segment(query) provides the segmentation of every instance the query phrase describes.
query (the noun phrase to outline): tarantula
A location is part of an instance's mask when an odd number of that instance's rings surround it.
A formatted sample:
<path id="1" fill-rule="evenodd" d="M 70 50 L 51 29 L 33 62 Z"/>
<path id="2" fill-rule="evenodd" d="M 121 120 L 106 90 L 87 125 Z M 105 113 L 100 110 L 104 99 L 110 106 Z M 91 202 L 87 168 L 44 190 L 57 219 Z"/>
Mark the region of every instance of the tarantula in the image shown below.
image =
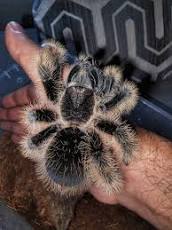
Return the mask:
<path id="1" fill-rule="evenodd" d="M 58 230 L 62 230 L 66 229 L 72 215 L 74 205 L 79 195 L 86 191 L 91 184 L 95 184 L 102 187 L 108 192 L 119 192 L 122 185 L 122 176 L 120 172 L 119 164 L 122 160 L 126 165 L 130 161 L 136 142 L 135 134 L 132 128 L 122 119 L 124 115 L 129 113 L 136 105 L 138 98 L 137 87 L 132 83 L 123 79 L 120 68 L 113 66 L 108 66 L 101 70 L 97 67 L 92 58 L 81 56 L 73 60 L 71 65 L 72 56 L 59 43 L 52 41 L 46 41 L 41 50 L 38 65 L 38 69 L 40 77 L 37 88 L 38 98 L 38 102 L 26 108 L 23 115 L 23 121 L 26 125 L 27 129 L 27 134 L 23 139 L 21 144 L 24 156 L 36 161 L 36 169 L 38 176 L 56 195 L 53 197 L 59 196 L 62 206 L 58 202 L 57 206 L 61 208 L 60 214 L 55 215 L 56 226 Z M 65 65 L 69 65 L 71 69 L 66 79 L 62 79 L 62 75 Z"/>

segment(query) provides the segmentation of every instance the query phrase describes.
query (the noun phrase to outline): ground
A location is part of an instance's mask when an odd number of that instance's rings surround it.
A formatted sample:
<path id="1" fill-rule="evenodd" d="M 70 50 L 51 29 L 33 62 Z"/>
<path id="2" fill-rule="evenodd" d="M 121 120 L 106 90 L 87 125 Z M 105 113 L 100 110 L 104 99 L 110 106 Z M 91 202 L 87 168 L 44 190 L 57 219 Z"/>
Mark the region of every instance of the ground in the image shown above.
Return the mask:
<path id="1" fill-rule="evenodd" d="M 45 189 L 40 181 L 36 178 L 33 163 L 27 159 L 23 158 L 17 146 L 12 143 L 8 137 L 4 137 L 0 139 L 0 162 L 1 160 L 0 169 L 0 199 L 7 202 L 7 204 L 27 219 L 28 222 L 33 226 L 35 230 L 55 230 L 48 208 L 50 200 L 49 199 L 49 193 Z M 136 230 L 153 230 L 154 228 L 136 215 L 128 210 L 118 205 L 108 205 L 102 204 L 97 201 L 90 195 L 86 194 L 77 205 L 75 216 L 68 230 L 99 230 L 97 229 L 106 230 L 129 230 L 134 228 Z"/>

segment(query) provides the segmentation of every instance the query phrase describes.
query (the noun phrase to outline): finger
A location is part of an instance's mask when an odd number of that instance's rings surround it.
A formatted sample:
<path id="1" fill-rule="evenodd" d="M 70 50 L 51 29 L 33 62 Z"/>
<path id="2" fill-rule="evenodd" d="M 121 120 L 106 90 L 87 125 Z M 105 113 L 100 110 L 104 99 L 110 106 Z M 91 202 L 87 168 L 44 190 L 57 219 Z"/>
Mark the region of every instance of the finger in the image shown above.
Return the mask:
<path id="1" fill-rule="evenodd" d="M 24 87 L 8 95 L 3 98 L 2 97 L 1 105 L 5 108 L 11 108 L 13 107 L 26 105 L 34 101 L 35 97 L 36 99 L 35 90 L 33 84 L 31 84 L 29 85 Z"/>
<path id="2" fill-rule="evenodd" d="M 37 70 L 37 62 L 39 55 L 39 47 L 28 38 L 25 34 L 21 26 L 15 22 L 11 22 L 6 26 L 5 33 L 5 42 L 8 50 L 11 55 L 16 62 L 20 65 L 21 65 L 24 70 L 33 82 L 36 82 L 39 78 Z"/>
<path id="3" fill-rule="evenodd" d="M 117 196 L 116 198 L 115 194 L 109 194 L 104 191 L 101 189 L 94 186 L 93 188 L 92 186 L 89 190 L 92 195 L 99 201 L 106 204 L 117 204 Z"/>
<path id="4" fill-rule="evenodd" d="M 21 135 L 13 134 L 11 137 L 12 141 L 17 144 L 20 143 L 20 142 L 22 138 L 22 136 Z"/>
<path id="5" fill-rule="evenodd" d="M 21 114 L 21 107 L 14 107 L 16 108 L 6 109 L 0 108 L 0 120 L 16 121 L 20 120 Z"/>
<path id="6" fill-rule="evenodd" d="M 4 130 L 12 133 L 17 134 L 23 135 L 25 133 L 24 130 L 25 130 L 23 126 L 21 124 L 14 122 L 5 121 L 1 121 L 0 124 L 0 128 Z"/>

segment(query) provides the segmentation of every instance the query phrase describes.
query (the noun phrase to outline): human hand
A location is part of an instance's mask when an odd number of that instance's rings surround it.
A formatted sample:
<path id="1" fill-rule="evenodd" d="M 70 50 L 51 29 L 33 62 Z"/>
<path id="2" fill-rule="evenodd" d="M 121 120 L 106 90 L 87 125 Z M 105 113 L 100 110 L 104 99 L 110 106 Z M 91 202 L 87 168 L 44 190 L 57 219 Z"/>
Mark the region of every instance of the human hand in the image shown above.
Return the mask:
<path id="1" fill-rule="evenodd" d="M 23 106 L 28 104 L 35 100 L 34 85 L 30 83 L 30 85 L 18 90 L 3 98 L 1 102 L 0 115 L 0 128 L 6 131 L 11 133 L 12 140 L 16 143 L 20 141 L 21 137 L 24 133 L 24 129 L 19 122 L 20 117 L 20 113 Z M 31 40 L 27 39 L 23 32 L 23 30 L 21 26 L 13 22 L 7 25 L 5 32 L 5 40 L 7 48 L 9 52 L 15 61 L 21 66 L 33 82 L 37 76 L 36 66 L 34 66 L 34 63 L 26 65 L 26 63 L 30 63 L 33 57 L 37 57 L 40 48 L 36 46 Z"/>
<path id="2" fill-rule="evenodd" d="M 122 165 L 121 168 L 124 178 L 124 187 L 120 194 L 113 194 L 109 195 L 107 194 L 99 188 L 92 186 L 89 190 L 97 200 L 105 203 L 114 204 L 119 203 L 136 212 L 141 216 L 149 221 L 161 229 L 169 229 L 172 223 L 172 219 L 169 220 L 171 214 L 169 210 L 172 205 L 172 191 L 167 195 L 162 195 L 162 190 L 166 191 L 172 181 L 172 178 L 167 175 L 171 172 L 170 167 L 172 164 L 171 154 L 172 144 L 164 139 L 140 129 L 138 132 L 138 147 L 135 158 L 133 160 L 127 167 Z M 22 29 L 18 24 L 11 23 L 6 26 L 5 37 L 6 45 L 10 54 L 18 64 L 22 66 L 22 67 L 33 83 L 3 98 L 1 102 L 3 108 L 0 109 L 0 127 L 7 131 L 12 133 L 12 139 L 15 143 L 19 142 L 24 131 L 23 127 L 19 124 L 20 116 L 20 112 L 23 106 L 37 99 L 34 92 L 34 85 L 39 77 L 37 71 L 36 62 L 31 61 L 38 57 L 40 48 L 27 38 Z M 159 189 L 159 184 L 164 178 L 166 178 L 166 183 L 161 184 L 161 189 Z M 69 70 L 66 68 L 63 74 L 64 78 L 68 74 Z M 157 209 L 158 209 L 159 218 L 157 218 Z M 169 181 L 167 182 L 167 177 Z"/>
<path id="3" fill-rule="evenodd" d="M 20 65 L 31 80 L 32 84 L 28 85 L 6 96 L 1 100 L 0 117 L 0 128 L 7 132 L 11 133 L 11 137 L 14 143 L 18 143 L 20 141 L 25 129 L 22 126 L 20 122 L 20 115 L 21 111 L 24 106 L 29 104 L 36 100 L 36 97 L 34 85 L 38 83 L 39 76 L 37 70 L 36 61 L 39 55 L 40 46 L 39 47 L 25 35 L 23 28 L 18 24 L 14 22 L 10 22 L 6 27 L 5 32 L 5 40 L 6 46 L 9 52 L 15 61 Z M 63 74 L 65 77 L 68 73 L 68 69 L 66 68 Z"/>
<path id="4" fill-rule="evenodd" d="M 21 26 L 13 22 L 6 25 L 5 36 L 5 40 L 7 48 L 9 52 L 13 58 L 23 69 L 31 80 L 33 83 L 20 89 L 3 98 L 1 102 L 3 108 L 0 109 L 0 128 L 6 131 L 11 133 L 12 140 L 16 143 L 20 142 L 21 138 L 24 134 L 24 128 L 20 123 L 20 114 L 23 107 L 28 104 L 33 102 L 36 98 L 35 90 L 34 85 L 39 78 L 37 70 L 36 62 L 32 62 L 38 58 L 40 48 L 36 45 L 25 35 L 23 30 Z M 108 196 L 108 198 L 101 192 L 96 188 L 90 188 L 90 190 L 95 197 L 99 200 L 106 203 L 116 203 L 117 201 L 115 197 Z M 66 76 L 69 70 L 67 68 L 62 75 Z"/>

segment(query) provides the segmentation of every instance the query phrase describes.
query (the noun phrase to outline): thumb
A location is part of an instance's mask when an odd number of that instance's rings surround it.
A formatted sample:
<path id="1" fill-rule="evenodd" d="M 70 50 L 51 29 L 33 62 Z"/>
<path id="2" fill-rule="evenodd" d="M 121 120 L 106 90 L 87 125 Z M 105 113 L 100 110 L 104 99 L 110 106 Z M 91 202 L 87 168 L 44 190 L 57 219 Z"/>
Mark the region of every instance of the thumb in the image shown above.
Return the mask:
<path id="1" fill-rule="evenodd" d="M 106 192 L 99 188 L 95 186 L 91 186 L 93 187 L 90 187 L 89 191 L 95 198 L 96 199 L 101 202 L 107 204 L 117 204 L 118 202 L 117 195 L 115 193 L 111 194 L 106 193 Z"/>
<path id="2" fill-rule="evenodd" d="M 7 24 L 5 31 L 5 40 L 6 46 L 10 54 L 13 58 L 24 70 L 30 79 L 34 82 L 39 78 L 37 70 L 37 62 L 39 55 L 39 47 L 25 35 L 23 28 L 17 23 L 15 22 L 11 22 Z"/>

